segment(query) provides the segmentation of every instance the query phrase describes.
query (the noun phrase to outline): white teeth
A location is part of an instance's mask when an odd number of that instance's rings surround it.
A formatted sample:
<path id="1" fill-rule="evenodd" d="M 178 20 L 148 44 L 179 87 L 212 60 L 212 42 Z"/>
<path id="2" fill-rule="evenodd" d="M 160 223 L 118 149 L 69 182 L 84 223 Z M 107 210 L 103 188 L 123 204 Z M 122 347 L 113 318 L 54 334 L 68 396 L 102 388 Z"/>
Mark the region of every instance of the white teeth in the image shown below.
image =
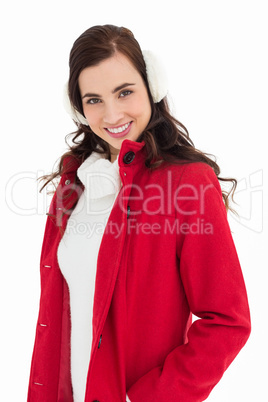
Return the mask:
<path id="1" fill-rule="evenodd" d="M 120 133 L 124 131 L 129 127 L 130 123 L 129 123 L 125 124 L 125 125 L 118 128 L 107 128 L 108 131 L 112 133 Z"/>

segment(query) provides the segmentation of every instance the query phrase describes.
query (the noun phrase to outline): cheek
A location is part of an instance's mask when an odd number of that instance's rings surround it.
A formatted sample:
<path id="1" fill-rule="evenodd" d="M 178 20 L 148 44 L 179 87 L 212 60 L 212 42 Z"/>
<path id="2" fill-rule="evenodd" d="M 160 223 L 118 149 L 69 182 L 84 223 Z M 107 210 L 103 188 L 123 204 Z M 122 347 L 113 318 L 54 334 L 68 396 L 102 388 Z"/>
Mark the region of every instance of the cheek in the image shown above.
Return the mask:
<path id="1" fill-rule="evenodd" d="M 151 108 L 149 100 L 147 97 L 141 96 L 132 104 L 130 110 L 131 110 L 131 114 L 136 117 L 140 117 L 146 119 L 150 118 L 151 114 Z"/>
<path id="2" fill-rule="evenodd" d="M 97 110 L 93 111 L 86 108 L 84 109 L 84 113 L 90 126 L 92 127 L 97 126 L 99 125 L 100 117 L 100 112 L 99 114 Z"/>

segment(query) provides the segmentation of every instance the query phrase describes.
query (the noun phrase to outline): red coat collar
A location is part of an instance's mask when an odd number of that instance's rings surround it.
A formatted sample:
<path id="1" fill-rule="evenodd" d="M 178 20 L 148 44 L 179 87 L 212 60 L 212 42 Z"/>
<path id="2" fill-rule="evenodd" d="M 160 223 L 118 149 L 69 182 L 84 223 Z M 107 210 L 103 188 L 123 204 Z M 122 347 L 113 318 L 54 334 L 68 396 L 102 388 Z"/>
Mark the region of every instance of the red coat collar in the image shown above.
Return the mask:
<path id="1" fill-rule="evenodd" d="M 135 152 L 135 161 L 134 159 L 130 166 L 136 165 L 144 161 L 145 151 L 145 141 L 139 142 L 132 141 L 126 138 L 122 143 L 121 148 L 119 154 L 118 161 L 119 167 L 125 167 L 124 157 L 127 152 Z M 81 164 L 81 161 L 74 156 L 70 155 L 63 160 L 63 169 L 62 174 L 68 174 L 76 172 L 78 168 Z"/>

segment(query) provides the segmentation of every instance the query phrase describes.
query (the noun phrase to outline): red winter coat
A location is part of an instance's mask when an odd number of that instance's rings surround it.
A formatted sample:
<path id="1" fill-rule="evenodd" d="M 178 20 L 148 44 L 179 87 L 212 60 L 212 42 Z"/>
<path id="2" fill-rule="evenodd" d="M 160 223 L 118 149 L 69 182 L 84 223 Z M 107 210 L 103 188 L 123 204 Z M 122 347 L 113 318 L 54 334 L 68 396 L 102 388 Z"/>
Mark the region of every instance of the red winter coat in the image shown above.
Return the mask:
<path id="1" fill-rule="evenodd" d="M 250 318 L 246 291 L 237 255 L 228 224 L 218 179 L 210 167 L 203 163 L 172 165 L 165 164 L 152 172 L 144 166 L 145 154 L 144 142 L 139 143 L 124 139 L 118 158 L 120 175 L 123 185 L 110 214 L 99 251 L 93 312 L 93 338 L 85 401 L 114 402 L 125 402 L 127 393 L 131 402 L 193 402 L 204 401 L 247 340 L 250 332 Z M 82 190 L 74 184 L 78 165 L 75 161 L 66 167 L 50 207 L 50 213 L 55 216 L 48 216 L 41 257 L 41 298 L 31 370 L 28 397 L 28 402 L 73 402 L 70 373 L 70 312 L 68 287 L 57 262 L 57 250 L 61 237 L 59 225 L 65 226 L 70 213 L 62 214 L 75 204 Z M 199 318 L 191 325 L 191 312 Z M 71 197 L 65 197 L 70 190 Z"/>

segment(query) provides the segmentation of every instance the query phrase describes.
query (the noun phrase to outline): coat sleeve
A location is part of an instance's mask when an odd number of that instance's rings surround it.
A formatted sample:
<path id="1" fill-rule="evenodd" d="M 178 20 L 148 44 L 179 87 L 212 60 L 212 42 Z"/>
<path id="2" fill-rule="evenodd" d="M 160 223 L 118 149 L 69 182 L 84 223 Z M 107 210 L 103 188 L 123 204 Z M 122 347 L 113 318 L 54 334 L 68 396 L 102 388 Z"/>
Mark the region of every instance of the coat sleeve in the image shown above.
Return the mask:
<path id="1" fill-rule="evenodd" d="M 190 310 L 198 319 L 192 323 L 188 331 L 186 343 L 177 347 L 166 357 L 163 366 L 154 368 L 137 381 L 127 392 L 131 402 L 200 402 L 206 399 L 227 368 L 247 341 L 250 333 L 250 315 L 246 291 L 241 269 L 227 219 L 226 211 L 222 198 L 220 185 L 214 172 L 208 165 L 201 163 L 193 163 L 185 166 L 184 171 L 176 190 L 176 215 L 181 229 L 179 234 L 175 233 L 178 260 L 181 278 Z"/>

